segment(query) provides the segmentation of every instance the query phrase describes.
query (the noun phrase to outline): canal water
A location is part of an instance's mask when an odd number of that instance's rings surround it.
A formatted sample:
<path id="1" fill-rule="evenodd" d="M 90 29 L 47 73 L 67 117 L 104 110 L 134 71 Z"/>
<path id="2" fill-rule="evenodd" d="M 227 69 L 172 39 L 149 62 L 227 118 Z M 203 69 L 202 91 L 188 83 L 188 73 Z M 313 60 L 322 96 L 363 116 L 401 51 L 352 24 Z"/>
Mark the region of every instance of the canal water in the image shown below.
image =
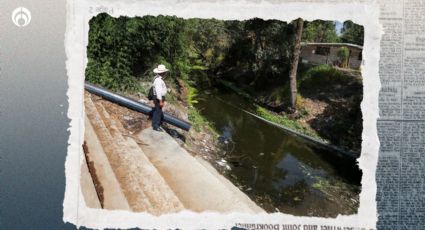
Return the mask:
<path id="1" fill-rule="evenodd" d="M 225 175 L 261 207 L 269 212 L 280 212 L 302 216 L 335 217 L 339 214 L 355 214 L 358 210 L 361 173 L 354 159 L 349 159 L 329 150 L 313 144 L 302 138 L 295 136 L 280 128 L 251 115 L 244 111 L 254 111 L 254 105 L 242 97 L 230 92 L 207 92 L 198 95 L 198 102 L 195 106 L 220 134 L 221 149 L 218 153 L 230 167 Z"/>

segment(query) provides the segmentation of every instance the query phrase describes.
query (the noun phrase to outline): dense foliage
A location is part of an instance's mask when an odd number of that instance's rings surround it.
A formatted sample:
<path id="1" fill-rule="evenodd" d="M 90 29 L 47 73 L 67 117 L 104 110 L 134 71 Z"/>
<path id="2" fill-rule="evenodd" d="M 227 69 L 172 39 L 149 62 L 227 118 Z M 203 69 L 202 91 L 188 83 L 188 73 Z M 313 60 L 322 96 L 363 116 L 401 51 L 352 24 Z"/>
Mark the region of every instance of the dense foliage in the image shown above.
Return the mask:
<path id="1" fill-rule="evenodd" d="M 186 53 L 183 49 L 185 44 L 181 32 L 184 28 L 184 22 L 181 18 L 160 16 L 158 17 L 148 16 L 141 18 L 138 17 L 131 19 L 127 17 L 113 18 L 106 14 L 101 14 L 91 20 L 90 21 L 89 45 L 87 50 L 88 56 L 88 63 L 86 71 L 87 80 L 97 83 L 114 90 L 127 91 L 137 90 L 139 86 L 136 81 L 139 78 L 148 77 L 154 67 L 158 63 L 163 63 L 169 67 L 173 76 L 178 76 L 186 58 Z"/>
<path id="2" fill-rule="evenodd" d="M 277 81 L 284 83 L 288 80 L 288 75 L 294 40 L 294 24 L 273 20 L 264 20 L 256 18 L 244 21 L 225 21 L 213 19 L 190 19 L 186 20 L 173 16 L 148 16 L 131 18 L 125 17 L 114 18 L 104 13 L 90 19 L 89 45 L 87 49 L 88 61 L 86 72 L 86 77 L 89 81 L 117 91 L 134 91 L 141 90 L 141 82 L 150 82 L 152 77 L 152 70 L 158 63 L 162 63 L 171 69 L 169 83 L 176 83 L 180 80 L 197 83 L 207 80 L 205 75 L 227 78 L 231 81 L 260 88 Z M 304 41 L 325 42 L 336 42 L 340 38 L 336 35 L 334 23 L 327 21 L 305 22 L 305 29 L 302 37 Z M 357 31 L 357 25 L 344 24 L 345 31 L 349 34 L 343 34 L 342 38 L 349 39 L 358 35 L 354 34 L 353 30 Z"/>
<path id="3" fill-rule="evenodd" d="M 304 25 L 304 29 L 302 37 L 302 40 L 306 42 L 316 42 L 321 43 L 325 42 L 332 43 L 341 42 L 340 38 L 337 34 L 335 28 L 335 23 L 331 21 L 327 21 L 317 20 L 315 21 L 309 22 L 305 22 Z"/>
<path id="4" fill-rule="evenodd" d="M 343 27 L 341 31 L 342 35 L 341 37 L 341 41 L 345 43 L 351 43 L 355 44 L 360 45 L 362 46 L 364 42 L 364 27 L 356 24 L 351 21 L 345 21 L 343 25 Z"/>

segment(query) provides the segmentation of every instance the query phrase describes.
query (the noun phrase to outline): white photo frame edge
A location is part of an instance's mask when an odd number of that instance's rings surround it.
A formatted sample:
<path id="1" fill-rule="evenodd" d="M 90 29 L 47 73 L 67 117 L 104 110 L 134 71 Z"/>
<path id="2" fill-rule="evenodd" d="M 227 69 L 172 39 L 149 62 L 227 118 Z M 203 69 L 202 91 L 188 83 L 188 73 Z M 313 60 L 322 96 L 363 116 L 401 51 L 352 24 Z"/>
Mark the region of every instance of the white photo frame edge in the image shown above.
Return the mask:
<path id="1" fill-rule="evenodd" d="M 68 114 L 70 121 L 70 133 L 68 151 L 65 163 L 66 186 L 63 207 L 63 221 L 90 228 L 131 228 L 135 227 L 148 228 L 173 228 L 188 229 L 209 228 L 214 229 L 231 228 L 237 223 L 292 224 L 308 224 L 363 228 L 368 229 L 376 228 L 377 217 L 376 198 L 376 184 L 375 175 L 378 158 L 379 144 L 376 123 L 379 115 L 378 104 L 378 99 L 380 87 L 379 72 L 379 57 L 380 41 L 382 34 L 382 27 L 379 22 L 379 5 L 375 2 L 361 2 L 354 1 L 345 3 L 317 2 L 308 2 L 226 1 L 180 1 L 176 0 L 148 1 L 123 0 L 119 1 L 80 0 L 67 0 L 67 25 L 65 37 L 65 46 L 67 58 L 66 64 L 68 79 L 68 89 L 67 93 L 69 105 Z M 96 209 L 89 208 L 85 205 L 80 186 L 80 167 L 83 159 L 82 146 L 84 135 L 84 108 L 83 104 L 84 80 L 84 73 L 87 62 L 86 49 L 88 42 L 89 20 L 100 12 L 92 9 L 103 9 L 113 17 L 126 16 L 131 17 L 149 15 L 174 15 L 184 18 L 214 18 L 226 20 L 234 19 L 243 20 L 255 17 L 266 19 L 275 19 L 289 22 L 300 17 L 308 21 L 317 19 L 342 21 L 349 20 L 364 26 L 365 34 L 364 40 L 362 73 L 363 81 L 363 99 L 361 106 L 363 117 L 362 148 L 361 155 L 358 160 L 359 166 L 363 173 L 359 208 L 357 214 L 348 216 L 340 215 L 336 218 L 300 217 L 279 213 L 253 215 L 240 213 L 223 214 L 215 212 L 209 212 L 197 213 L 187 210 L 174 214 L 166 214 L 158 217 L 145 213 L 137 213 L 125 211 Z"/>

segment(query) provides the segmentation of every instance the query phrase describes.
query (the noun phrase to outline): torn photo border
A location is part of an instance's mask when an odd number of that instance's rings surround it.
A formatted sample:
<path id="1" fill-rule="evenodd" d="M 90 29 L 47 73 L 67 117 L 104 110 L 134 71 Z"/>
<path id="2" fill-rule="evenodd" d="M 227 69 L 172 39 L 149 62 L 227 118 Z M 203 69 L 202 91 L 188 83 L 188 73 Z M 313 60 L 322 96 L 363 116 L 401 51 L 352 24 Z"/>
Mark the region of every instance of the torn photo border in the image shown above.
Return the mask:
<path id="1" fill-rule="evenodd" d="M 89 228 L 101 229 L 106 228 L 131 228 L 138 227 L 146 229 L 228 229 L 243 224 L 260 224 L 272 226 L 277 225 L 295 225 L 305 229 L 325 229 L 320 226 L 351 227 L 355 229 L 376 229 L 377 216 L 376 199 L 376 185 L 375 174 L 378 157 L 379 143 L 376 122 L 379 115 L 378 106 L 378 97 L 380 88 L 379 71 L 379 53 L 382 28 L 379 22 L 379 4 L 371 2 L 323 2 L 231 1 L 181 1 L 177 0 L 155 1 L 118 0 L 112 1 L 67 0 L 67 25 L 65 37 L 65 46 L 67 58 L 66 65 L 68 77 L 68 90 L 67 94 L 69 103 L 68 117 L 71 119 L 68 151 L 65 164 L 66 185 L 63 206 L 63 221 L 71 223 L 78 227 L 83 226 Z M 125 16 L 132 17 L 150 15 L 154 16 L 161 15 L 177 16 L 185 19 L 194 18 L 213 18 L 225 20 L 244 20 L 256 17 L 266 20 L 273 19 L 289 22 L 299 18 L 309 21 L 320 19 L 325 20 L 352 21 L 357 24 L 364 26 L 363 62 L 361 70 L 363 78 L 363 100 L 361 104 L 363 119 L 362 146 L 361 155 L 358 161 L 359 167 L 363 174 L 361 182 L 360 204 L 357 215 L 340 215 L 335 218 L 301 217 L 281 213 L 257 214 L 205 212 L 199 213 L 186 210 L 173 214 L 166 214 L 159 216 L 143 213 L 88 208 L 85 203 L 80 186 L 80 168 L 84 158 L 82 146 L 84 139 L 84 88 L 85 70 L 87 62 L 86 48 L 88 44 L 89 21 L 92 17 L 104 12 L 114 17 Z"/>

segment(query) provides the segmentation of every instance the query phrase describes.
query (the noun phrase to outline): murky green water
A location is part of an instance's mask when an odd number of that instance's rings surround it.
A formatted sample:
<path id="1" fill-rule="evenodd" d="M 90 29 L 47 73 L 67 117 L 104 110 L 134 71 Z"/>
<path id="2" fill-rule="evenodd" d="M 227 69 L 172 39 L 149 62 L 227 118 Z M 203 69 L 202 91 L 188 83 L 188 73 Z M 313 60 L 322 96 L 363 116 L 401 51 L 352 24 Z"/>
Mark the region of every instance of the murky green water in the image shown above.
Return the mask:
<path id="1" fill-rule="evenodd" d="M 253 109 L 253 105 L 241 97 L 232 93 L 199 94 L 196 106 L 200 111 L 202 115 L 207 118 L 221 135 L 223 151 L 219 153 L 231 167 L 226 176 L 262 207 L 267 211 L 272 212 L 278 211 L 295 215 L 324 216 L 328 217 L 340 214 L 352 214 L 357 213 L 361 174 L 354 161 L 333 153 L 328 150 L 319 148 L 299 137 L 291 135 L 284 130 L 263 121 L 245 112 L 241 108 L 249 111 Z"/>

